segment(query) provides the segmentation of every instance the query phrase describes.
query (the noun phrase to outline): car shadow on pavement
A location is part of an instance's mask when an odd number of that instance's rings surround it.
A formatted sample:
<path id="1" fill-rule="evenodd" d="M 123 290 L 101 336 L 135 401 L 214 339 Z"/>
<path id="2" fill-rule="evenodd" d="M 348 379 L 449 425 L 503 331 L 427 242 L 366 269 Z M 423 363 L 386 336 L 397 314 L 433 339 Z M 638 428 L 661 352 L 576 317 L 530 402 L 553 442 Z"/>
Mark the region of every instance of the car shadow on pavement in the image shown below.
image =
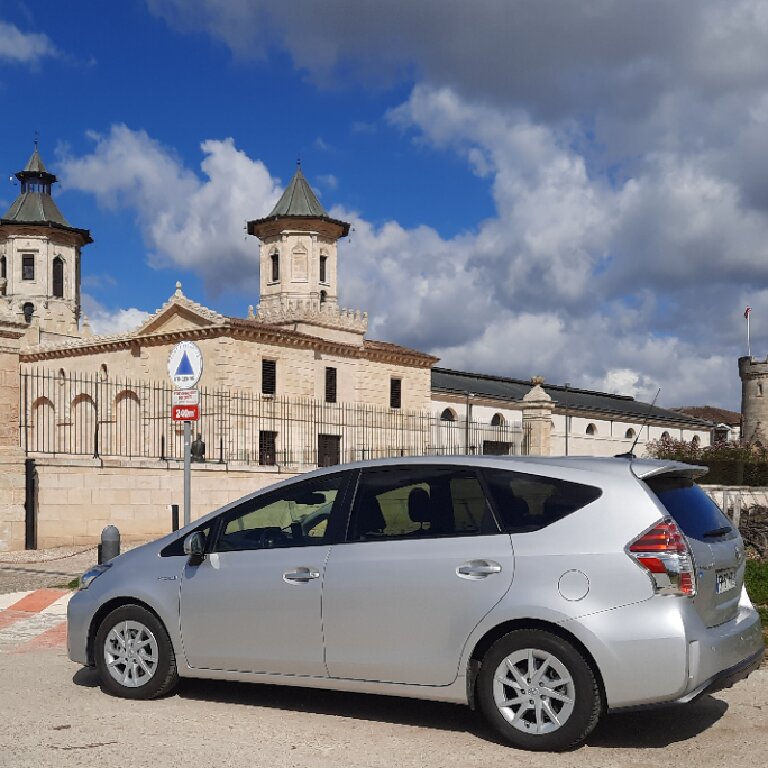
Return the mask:
<path id="1" fill-rule="evenodd" d="M 440 730 L 470 733 L 483 740 L 507 745 L 479 714 L 459 705 L 406 698 L 362 694 L 309 688 L 195 679 L 182 679 L 173 696 L 193 700 L 333 716 Z M 711 696 L 704 696 L 690 705 L 652 709 L 605 715 L 586 742 L 586 746 L 602 748 L 661 748 L 693 738 L 721 719 L 728 709 L 728 704 Z M 73 684 L 93 689 L 100 686 L 98 673 L 93 669 L 83 667 L 72 678 Z"/>
<path id="2" fill-rule="evenodd" d="M 728 709 L 729 704 L 706 694 L 693 703 L 687 705 L 673 706 L 623 713 L 609 714 L 603 717 L 595 730 L 587 740 L 586 745 L 593 747 L 630 748 L 664 748 L 673 743 L 686 741 L 693 738 L 709 728 L 722 718 Z"/>

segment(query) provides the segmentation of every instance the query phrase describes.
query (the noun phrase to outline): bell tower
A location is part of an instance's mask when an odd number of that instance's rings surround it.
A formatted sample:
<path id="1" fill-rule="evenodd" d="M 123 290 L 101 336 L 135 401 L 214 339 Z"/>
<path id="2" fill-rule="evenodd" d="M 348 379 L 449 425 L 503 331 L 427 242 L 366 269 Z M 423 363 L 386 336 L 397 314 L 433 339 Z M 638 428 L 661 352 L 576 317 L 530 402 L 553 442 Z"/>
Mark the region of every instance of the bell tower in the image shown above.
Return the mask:
<path id="1" fill-rule="evenodd" d="M 93 241 L 88 230 L 73 228 L 64 217 L 52 197 L 52 186 L 58 179 L 44 167 L 36 142 L 34 151 L 23 170 L 16 173 L 20 188 L 19 195 L 0 220 L 0 302 L 28 327 L 26 343 L 43 343 L 80 335 L 80 264 L 81 248 Z"/>
<path id="2" fill-rule="evenodd" d="M 358 311 L 340 309 L 338 305 L 338 240 L 349 233 L 349 223 L 331 218 L 321 205 L 303 174 L 299 163 L 293 178 L 270 214 L 264 218 L 247 222 L 247 231 L 260 239 L 260 299 L 255 318 L 263 322 L 290 327 L 313 335 L 362 344 L 367 325 L 367 315 Z"/>

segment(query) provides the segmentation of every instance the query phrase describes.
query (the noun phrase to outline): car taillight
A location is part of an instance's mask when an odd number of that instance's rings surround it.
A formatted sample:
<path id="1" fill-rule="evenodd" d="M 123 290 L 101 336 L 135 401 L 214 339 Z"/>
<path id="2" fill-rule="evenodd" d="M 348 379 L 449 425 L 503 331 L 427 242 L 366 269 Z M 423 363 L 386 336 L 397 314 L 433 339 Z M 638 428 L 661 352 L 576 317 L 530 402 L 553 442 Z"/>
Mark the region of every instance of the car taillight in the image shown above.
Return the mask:
<path id="1" fill-rule="evenodd" d="M 647 571 L 658 594 L 692 596 L 696 595 L 696 587 L 692 554 L 684 536 L 672 519 L 663 519 L 631 542 L 626 549 L 628 555 Z"/>

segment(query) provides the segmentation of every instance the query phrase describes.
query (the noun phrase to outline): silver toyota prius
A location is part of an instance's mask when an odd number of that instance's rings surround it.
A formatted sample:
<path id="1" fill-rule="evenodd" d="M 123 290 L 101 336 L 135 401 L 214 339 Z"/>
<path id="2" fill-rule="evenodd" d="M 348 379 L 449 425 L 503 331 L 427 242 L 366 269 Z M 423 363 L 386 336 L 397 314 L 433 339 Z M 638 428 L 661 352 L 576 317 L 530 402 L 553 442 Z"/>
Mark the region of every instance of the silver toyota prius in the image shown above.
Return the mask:
<path id="1" fill-rule="evenodd" d="M 603 712 L 662 704 L 682 704 L 737 682 L 759 666 L 764 653 L 759 618 L 743 586 L 744 548 L 738 531 L 693 480 L 705 469 L 673 462 L 612 458 L 423 457 L 365 462 L 315 471 L 249 495 L 162 539 L 133 550 L 87 572 L 68 607 L 68 654 L 73 661 L 97 668 L 105 692 L 144 700 L 169 693 L 180 677 L 239 680 L 421 698 L 476 706 L 511 745 L 532 750 L 563 750 L 583 742 Z"/>

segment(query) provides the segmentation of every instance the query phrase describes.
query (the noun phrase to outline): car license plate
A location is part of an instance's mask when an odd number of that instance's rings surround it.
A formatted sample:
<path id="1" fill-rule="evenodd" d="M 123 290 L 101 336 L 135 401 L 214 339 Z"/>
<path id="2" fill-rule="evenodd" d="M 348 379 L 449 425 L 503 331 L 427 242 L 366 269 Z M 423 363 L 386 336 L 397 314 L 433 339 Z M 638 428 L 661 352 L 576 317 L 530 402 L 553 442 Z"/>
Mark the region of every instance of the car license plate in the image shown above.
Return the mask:
<path id="1" fill-rule="evenodd" d="M 726 570 L 720 570 L 716 572 L 716 593 L 719 594 L 726 592 L 736 587 L 735 569 L 728 569 Z"/>

